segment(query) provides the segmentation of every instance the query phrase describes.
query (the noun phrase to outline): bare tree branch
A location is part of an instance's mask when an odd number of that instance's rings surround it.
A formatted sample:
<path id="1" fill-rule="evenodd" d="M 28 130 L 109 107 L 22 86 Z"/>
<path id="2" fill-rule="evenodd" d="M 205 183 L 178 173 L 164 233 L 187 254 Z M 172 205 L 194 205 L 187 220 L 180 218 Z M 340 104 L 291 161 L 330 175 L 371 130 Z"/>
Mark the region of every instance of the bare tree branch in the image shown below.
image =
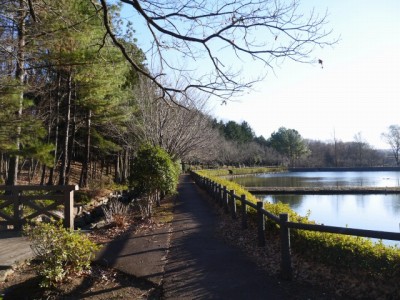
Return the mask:
<path id="1" fill-rule="evenodd" d="M 165 1 L 157 0 L 122 0 L 118 1 L 129 6 L 146 25 L 152 41 L 149 51 L 151 61 L 159 64 L 156 70 L 148 70 L 136 64 L 129 56 L 113 31 L 108 14 L 109 8 L 105 0 L 100 0 L 103 9 L 104 21 L 108 33 L 125 57 L 136 71 L 154 82 L 162 92 L 162 97 L 174 101 L 180 97 L 188 98 L 188 91 L 195 89 L 225 100 L 250 88 L 254 82 L 260 81 L 273 66 L 273 62 L 285 58 L 304 63 L 319 62 L 310 56 L 314 48 L 335 44 L 337 40 L 330 39 L 331 31 L 325 31 L 327 13 L 319 17 L 313 9 L 307 16 L 301 12 L 299 0 L 284 1 L 254 0 L 220 0 L 212 1 L 194 0 L 190 1 L 174 0 Z M 243 68 L 251 68 L 252 62 L 259 62 L 266 67 L 263 74 L 258 74 L 256 79 L 246 78 Z M 165 85 L 164 75 L 175 75 L 177 71 L 182 77 L 178 84 Z M 188 64 L 190 68 L 184 67 L 184 62 Z"/>

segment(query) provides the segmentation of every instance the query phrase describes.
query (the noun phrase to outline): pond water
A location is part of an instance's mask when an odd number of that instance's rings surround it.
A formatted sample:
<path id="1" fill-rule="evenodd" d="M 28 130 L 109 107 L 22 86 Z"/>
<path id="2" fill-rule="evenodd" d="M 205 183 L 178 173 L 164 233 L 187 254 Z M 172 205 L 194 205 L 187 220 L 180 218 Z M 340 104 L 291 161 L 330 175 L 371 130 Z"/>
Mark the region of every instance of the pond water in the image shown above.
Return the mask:
<path id="1" fill-rule="evenodd" d="M 389 195 L 257 195 L 257 197 L 266 201 L 273 203 L 281 202 L 289 204 L 292 209 L 303 216 L 309 214 L 310 219 L 323 224 L 327 225 L 384 231 L 396 232 L 400 232 L 400 195 L 394 194 Z M 400 172 L 294 172 L 271 174 L 265 174 L 234 178 L 232 180 L 244 186 L 251 187 L 271 186 L 288 187 L 361 186 L 386 187 L 395 187 L 400 186 Z M 400 241 L 383 241 L 387 244 L 393 245 L 395 244 L 399 245 Z"/>

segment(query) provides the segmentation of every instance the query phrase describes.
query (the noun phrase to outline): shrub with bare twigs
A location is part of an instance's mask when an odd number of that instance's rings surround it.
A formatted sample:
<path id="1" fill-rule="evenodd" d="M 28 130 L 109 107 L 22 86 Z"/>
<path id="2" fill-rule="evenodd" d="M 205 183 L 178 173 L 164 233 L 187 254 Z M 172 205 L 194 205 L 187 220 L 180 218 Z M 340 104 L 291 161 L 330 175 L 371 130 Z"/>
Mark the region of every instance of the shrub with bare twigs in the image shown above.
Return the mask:
<path id="1" fill-rule="evenodd" d="M 105 216 L 105 219 L 108 224 L 112 224 L 118 227 L 122 227 L 126 224 L 127 220 L 128 215 L 129 217 L 130 211 L 130 206 L 129 204 L 125 204 L 117 199 L 115 198 L 114 198 L 109 201 L 107 205 L 103 205 L 102 208 L 103 211 Z"/>

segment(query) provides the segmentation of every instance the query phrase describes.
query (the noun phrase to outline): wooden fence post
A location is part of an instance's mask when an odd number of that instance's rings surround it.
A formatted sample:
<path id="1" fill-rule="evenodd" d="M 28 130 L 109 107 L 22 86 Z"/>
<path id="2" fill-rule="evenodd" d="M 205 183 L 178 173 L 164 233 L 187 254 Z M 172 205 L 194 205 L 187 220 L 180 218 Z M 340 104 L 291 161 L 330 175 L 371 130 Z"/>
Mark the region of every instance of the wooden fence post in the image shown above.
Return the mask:
<path id="1" fill-rule="evenodd" d="M 247 210 L 246 199 L 246 195 L 242 194 L 244 195 L 241 195 L 241 209 L 242 225 L 242 229 L 247 229 Z"/>
<path id="2" fill-rule="evenodd" d="M 211 195 L 212 199 L 215 199 L 216 197 L 217 185 L 213 180 L 212 185 L 212 191 Z"/>
<path id="3" fill-rule="evenodd" d="M 19 198 L 19 196 L 20 192 L 16 186 L 12 186 L 10 192 L 11 192 L 11 196 L 13 200 L 13 206 L 14 224 L 13 226 L 14 230 L 20 231 L 22 228 L 22 223 L 21 204 Z"/>
<path id="4" fill-rule="evenodd" d="M 281 250 L 281 277 L 285 280 L 291 280 L 292 278 L 291 253 L 290 255 L 290 231 L 286 224 L 287 223 L 289 219 L 288 214 L 281 214 L 279 215 L 280 221 L 280 228 Z"/>
<path id="5" fill-rule="evenodd" d="M 235 196 L 235 192 L 234 190 L 230 190 L 231 209 L 231 214 L 233 219 L 236 219 L 237 217 L 237 212 Z"/>
<path id="6" fill-rule="evenodd" d="M 221 192 L 219 202 L 220 207 L 223 207 L 224 203 L 224 195 L 226 191 L 224 186 L 221 186 Z"/>
<path id="7" fill-rule="evenodd" d="M 263 207 L 263 202 L 259 201 L 257 203 L 257 220 L 258 238 L 258 246 L 260 247 L 264 247 L 265 245 L 265 218 L 263 213 L 261 210 Z"/>
<path id="8" fill-rule="evenodd" d="M 223 203 L 224 211 L 225 213 L 229 213 L 228 200 L 228 193 L 227 188 L 225 185 L 223 188 Z"/>
<path id="9" fill-rule="evenodd" d="M 76 185 L 75 188 L 71 187 L 71 189 L 65 189 L 64 192 L 64 227 L 71 230 L 74 230 L 74 214 L 73 210 L 74 206 L 74 190 L 78 188 L 77 187 Z"/>
<path id="10" fill-rule="evenodd" d="M 217 204 L 218 204 L 222 203 L 221 199 L 222 195 L 221 197 L 222 193 L 222 185 L 220 184 L 218 184 L 218 192 L 216 200 Z"/>

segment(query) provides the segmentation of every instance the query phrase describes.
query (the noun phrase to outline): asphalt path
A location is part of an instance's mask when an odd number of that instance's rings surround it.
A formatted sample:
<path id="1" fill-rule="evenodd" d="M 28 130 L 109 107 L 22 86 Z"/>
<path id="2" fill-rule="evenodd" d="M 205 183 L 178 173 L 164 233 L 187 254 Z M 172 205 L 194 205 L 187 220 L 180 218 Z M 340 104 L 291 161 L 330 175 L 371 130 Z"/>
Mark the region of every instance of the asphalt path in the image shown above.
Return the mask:
<path id="1" fill-rule="evenodd" d="M 217 232 L 218 216 L 207 197 L 186 174 L 182 179 L 179 188 L 179 195 L 175 206 L 170 247 L 163 280 L 164 299 L 311 299 L 305 296 L 310 287 L 303 287 L 294 294 L 293 288 L 289 288 L 277 278 L 271 276 L 264 271 L 258 268 L 256 264 L 251 261 L 237 248 L 228 244 Z"/>

